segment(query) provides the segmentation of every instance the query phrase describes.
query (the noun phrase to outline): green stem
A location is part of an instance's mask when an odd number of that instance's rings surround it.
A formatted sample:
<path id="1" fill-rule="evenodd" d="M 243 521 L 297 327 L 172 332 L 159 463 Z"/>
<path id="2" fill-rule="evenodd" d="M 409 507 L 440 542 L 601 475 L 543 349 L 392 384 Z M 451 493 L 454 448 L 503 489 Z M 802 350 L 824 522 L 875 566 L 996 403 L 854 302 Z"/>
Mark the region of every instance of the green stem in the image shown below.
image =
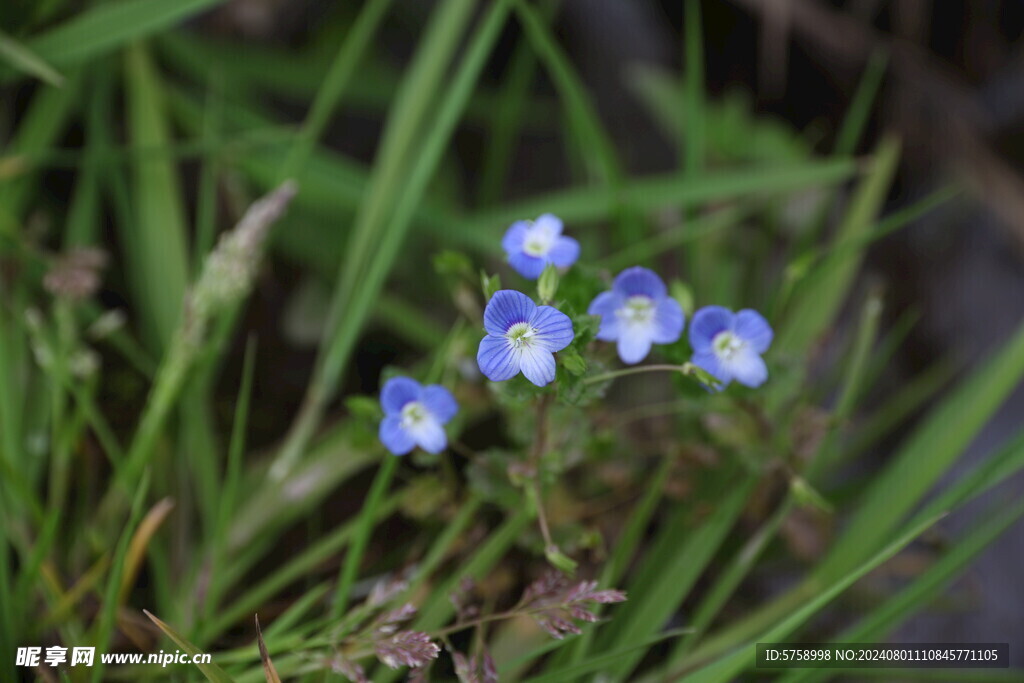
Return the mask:
<path id="1" fill-rule="evenodd" d="M 683 374 L 691 374 L 693 365 L 689 363 L 685 363 L 681 365 L 661 364 L 655 364 L 623 369 L 600 374 L 583 379 L 583 383 L 594 383 L 618 378 L 624 376 L 649 372 L 679 372 Z"/>

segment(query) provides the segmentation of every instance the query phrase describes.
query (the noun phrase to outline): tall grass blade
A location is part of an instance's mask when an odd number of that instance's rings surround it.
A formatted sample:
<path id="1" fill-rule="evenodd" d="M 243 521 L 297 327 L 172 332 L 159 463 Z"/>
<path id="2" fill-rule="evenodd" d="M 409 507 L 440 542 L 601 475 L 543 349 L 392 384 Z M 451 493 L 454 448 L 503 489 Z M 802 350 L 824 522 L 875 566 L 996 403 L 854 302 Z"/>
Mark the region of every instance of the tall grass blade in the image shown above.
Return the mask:
<path id="1" fill-rule="evenodd" d="M 686 683 L 725 683 L 732 680 L 744 670 L 754 665 L 755 646 L 757 642 L 779 642 L 785 640 L 821 609 L 861 578 L 896 555 L 908 544 L 941 518 L 932 518 L 913 528 L 851 571 L 837 579 L 800 606 L 774 626 L 732 653 L 701 669 L 680 679 Z"/>
<path id="2" fill-rule="evenodd" d="M 857 510 L 842 536 L 818 567 L 817 574 L 824 580 L 835 578 L 876 549 L 894 532 L 910 511 L 952 465 L 1024 376 L 1024 326 L 1022 326 L 997 355 L 960 384 L 909 438 L 865 493 Z"/>
<path id="3" fill-rule="evenodd" d="M 174 25 L 225 2 L 225 0 L 179 0 L 173 3 L 162 0 L 125 0 L 121 2 L 97 4 L 71 18 L 64 23 L 28 41 L 27 47 L 57 68 L 78 64 Z M 0 81 L 8 80 L 0 76 Z"/>
<path id="4" fill-rule="evenodd" d="M 188 275 L 185 235 L 186 231 L 178 179 L 173 165 L 168 160 L 140 159 L 134 165 L 134 222 L 120 225 L 125 247 L 124 262 L 137 297 L 136 305 L 144 322 L 145 336 L 151 349 L 167 349 L 177 325 L 182 307 Z M 136 43 L 127 52 L 125 62 L 130 136 L 134 144 L 145 146 L 166 146 L 170 141 L 162 88 L 159 77 L 144 47 Z"/>
<path id="5" fill-rule="evenodd" d="M 749 495 L 757 479 L 752 474 L 740 474 L 734 479 L 728 478 L 729 484 L 710 515 L 697 526 L 693 525 L 690 509 L 681 506 L 660 532 L 640 569 L 626 590 L 631 599 L 616 613 L 616 619 L 606 627 L 598 641 L 599 650 L 655 634 L 662 628 L 686 597 L 716 553 L 748 501 Z M 627 678 L 643 656 L 641 652 L 621 657 L 611 669 L 616 678 Z"/>
<path id="6" fill-rule="evenodd" d="M 986 519 L 966 533 L 938 560 L 896 595 L 887 599 L 852 627 L 846 629 L 834 638 L 833 642 L 845 643 L 856 642 L 880 642 L 908 618 L 924 608 L 944 591 L 990 545 L 1024 516 L 1024 501 L 1019 501 L 1007 509 L 999 505 Z M 828 672 L 817 670 L 793 670 L 780 679 L 778 683 L 792 683 L 824 680 Z"/>
<path id="7" fill-rule="evenodd" d="M 839 230 L 833 240 L 830 252 L 798 286 L 790 302 L 789 313 L 775 340 L 776 346 L 796 355 L 805 353 L 833 322 L 859 268 L 864 246 L 849 248 L 851 244 L 862 244 L 885 200 L 894 176 L 899 156 L 899 145 L 893 138 L 887 138 L 880 143 L 867 177 L 863 180 L 852 198 Z"/>

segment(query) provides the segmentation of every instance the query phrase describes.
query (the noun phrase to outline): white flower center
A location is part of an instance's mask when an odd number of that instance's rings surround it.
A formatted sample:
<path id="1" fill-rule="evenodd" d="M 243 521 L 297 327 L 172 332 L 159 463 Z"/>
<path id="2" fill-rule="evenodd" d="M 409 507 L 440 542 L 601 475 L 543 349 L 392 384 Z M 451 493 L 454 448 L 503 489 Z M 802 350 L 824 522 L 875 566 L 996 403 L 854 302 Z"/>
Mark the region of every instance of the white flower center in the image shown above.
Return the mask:
<path id="1" fill-rule="evenodd" d="M 620 319 L 624 323 L 631 326 L 646 326 L 653 320 L 655 309 L 653 300 L 649 297 L 642 295 L 629 296 L 624 306 L 616 310 L 616 314 Z"/>
<path id="2" fill-rule="evenodd" d="M 418 401 L 410 401 L 403 406 L 401 412 L 401 426 L 407 430 L 413 429 L 422 424 L 429 418 L 429 413 L 423 404 Z"/>
<path id="3" fill-rule="evenodd" d="M 729 331 L 724 331 L 717 334 L 712 341 L 712 346 L 717 356 L 721 359 L 726 361 L 730 360 L 740 352 L 745 347 L 745 342 Z"/>
<path id="4" fill-rule="evenodd" d="M 523 251 L 527 255 L 535 257 L 542 257 L 548 254 L 552 247 L 556 236 L 545 226 L 531 225 L 528 229 L 524 240 Z"/>
<path id="5" fill-rule="evenodd" d="M 532 338 L 538 331 L 537 329 L 532 327 L 527 322 L 520 322 L 509 327 L 505 335 L 513 347 L 517 349 L 527 347 L 531 344 Z"/>

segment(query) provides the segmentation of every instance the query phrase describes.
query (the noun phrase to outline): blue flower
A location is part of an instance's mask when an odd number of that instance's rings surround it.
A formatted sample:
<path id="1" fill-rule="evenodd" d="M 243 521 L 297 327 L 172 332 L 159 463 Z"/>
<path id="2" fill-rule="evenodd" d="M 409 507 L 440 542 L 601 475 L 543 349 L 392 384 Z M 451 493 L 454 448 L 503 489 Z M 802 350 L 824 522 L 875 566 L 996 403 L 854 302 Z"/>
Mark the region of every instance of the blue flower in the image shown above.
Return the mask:
<path id="1" fill-rule="evenodd" d="M 379 439 L 393 455 L 405 455 L 418 446 L 431 453 L 440 453 L 447 445 L 447 438 L 443 426 L 458 413 L 458 405 L 451 393 L 440 385 L 421 386 L 418 382 L 407 377 L 396 377 L 387 381 L 381 392 L 380 402 L 385 414 L 379 428 Z"/>
<path id="2" fill-rule="evenodd" d="M 579 243 L 574 239 L 562 235 L 563 225 L 561 220 L 552 214 L 543 214 L 534 221 L 518 221 L 512 224 L 504 235 L 502 245 L 507 254 L 509 264 L 524 277 L 530 279 L 537 279 L 547 265 L 551 263 L 560 268 L 570 267 L 579 257 Z"/>
<path id="3" fill-rule="evenodd" d="M 684 313 L 676 300 L 668 296 L 665 284 L 652 270 L 637 266 L 622 271 L 614 280 L 612 289 L 597 296 L 588 307 L 588 314 L 601 316 L 601 323 L 596 338 L 605 341 L 616 341 L 618 354 L 624 363 L 633 364 L 640 362 L 649 354 L 652 344 L 671 344 L 680 338 L 685 322 Z"/>
<path id="4" fill-rule="evenodd" d="M 695 313 L 689 331 L 690 342 L 694 352 L 692 362 L 706 371 L 725 385 L 733 380 L 750 387 L 760 386 L 768 377 L 767 368 L 761 356 L 770 346 L 773 336 L 771 327 L 762 315 L 753 310 L 745 309 L 736 313 L 719 306 L 706 306 Z"/>
<path id="5" fill-rule="evenodd" d="M 490 300 L 484 312 L 484 324 L 487 334 L 480 343 L 477 359 L 481 372 L 493 381 L 509 380 L 521 371 L 529 381 L 538 386 L 543 386 L 555 379 L 555 362 L 553 353 L 565 348 L 574 337 L 571 319 L 551 306 L 538 306 L 523 293 L 512 290 L 498 290 Z"/>

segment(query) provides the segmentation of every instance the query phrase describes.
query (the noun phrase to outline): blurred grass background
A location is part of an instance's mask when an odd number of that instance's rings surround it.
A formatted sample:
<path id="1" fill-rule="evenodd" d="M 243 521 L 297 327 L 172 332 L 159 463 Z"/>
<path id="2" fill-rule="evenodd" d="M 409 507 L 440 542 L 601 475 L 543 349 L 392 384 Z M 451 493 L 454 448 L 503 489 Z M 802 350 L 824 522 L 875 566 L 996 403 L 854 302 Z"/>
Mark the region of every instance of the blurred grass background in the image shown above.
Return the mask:
<path id="1" fill-rule="evenodd" d="M 489 601 L 504 605 L 544 565 L 530 511 L 500 471 L 530 420 L 488 392 L 470 370 L 479 330 L 479 268 L 516 280 L 501 263 L 500 236 L 512 220 L 555 212 L 584 246 L 578 282 L 565 282 L 568 297 L 637 262 L 678 280 L 692 302 L 762 309 L 777 329 L 765 391 L 711 398 L 662 379 L 622 382 L 602 404 L 560 414 L 555 441 L 580 444 L 555 456 L 548 496 L 560 543 L 582 561 L 581 572 L 630 592 L 608 621 L 550 653 L 541 634 L 515 621 L 494 630 L 490 645 L 506 678 L 562 681 L 602 674 L 613 680 L 732 680 L 752 665 L 752 643 L 773 640 L 880 640 L 893 634 L 1019 642 L 1020 615 L 1005 612 L 1019 526 L 979 565 L 974 561 L 1024 513 L 1010 480 L 1024 463 L 1019 388 L 1024 365 L 1018 136 L 1021 14 L 1011 3 L 831 2 L 633 2 L 206 0 L 45 1 L 0 7 L 0 288 L 0 541 L 0 661 L 4 679 L 36 675 L 12 667 L 17 645 L 62 643 L 145 653 L 169 644 L 140 611 L 147 608 L 201 650 L 215 651 L 218 671 L 175 670 L 170 676 L 263 680 L 250 619 L 256 611 L 281 674 L 321 678 L 324 663 L 302 652 L 322 645 L 329 626 L 381 576 L 412 567 L 411 598 L 422 605 L 417 627 L 436 630 L 452 618 L 447 596 L 462 576 L 477 576 Z M 465 406 L 456 429 L 476 460 L 384 460 L 364 396 L 376 393 L 382 370 L 395 366 L 446 381 Z M 289 178 L 299 191 L 275 228 L 251 295 L 216 311 L 195 349 L 181 343 L 193 323 L 185 303 L 200 283 L 205 256 L 252 202 Z M 95 680 L 164 677 L 145 668 L 98 667 L 68 674 Z M 979 566 L 998 567 L 989 588 L 953 582 Z M 970 674 L 957 680 L 1015 680 L 1012 672 Z"/>

